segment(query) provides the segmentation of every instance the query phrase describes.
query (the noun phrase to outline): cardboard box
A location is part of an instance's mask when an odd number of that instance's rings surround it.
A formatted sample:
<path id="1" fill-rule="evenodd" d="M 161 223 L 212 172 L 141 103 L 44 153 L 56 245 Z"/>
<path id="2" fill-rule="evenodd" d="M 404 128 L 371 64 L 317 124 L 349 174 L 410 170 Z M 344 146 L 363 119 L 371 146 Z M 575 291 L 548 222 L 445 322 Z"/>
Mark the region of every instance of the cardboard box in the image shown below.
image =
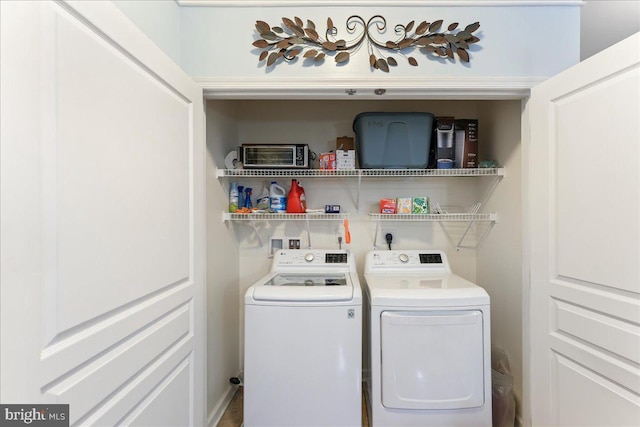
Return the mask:
<path id="1" fill-rule="evenodd" d="M 354 138 L 345 136 L 336 138 L 336 154 L 337 164 L 336 168 L 339 170 L 352 170 L 357 168 L 356 144 Z M 347 153 L 349 154 L 342 154 Z"/>
<path id="2" fill-rule="evenodd" d="M 336 170 L 354 170 L 356 167 L 356 161 L 355 150 L 336 150 Z"/>
<path id="3" fill-rule="evenodd" d="M 413 197 L 412 202 L 412 214 L 430 214 L 429 197 Z"/>
<path id="4" fill-rule="evenodd" d="M 396 212 L 396 199 L 390 199 L 382 198 L 384 199 L 380 199 L 380 213 L 385 214 L 395 214 Z"/>
<path id="5" fill-rule="evenodd" d="M 319 156 L 319 169 L 324 170 L 335 170 L 336 168 L 336 154 L 334 153 L 321 153 Z"/>
<path id="6" fill-rule="evenodd" d="M 355 150 L 355 143 L 354 138 L 343 136 L 344 137 L 340 137 L 336 138 L 336 150 L 342 150 L 346 151 L 351 150 Z"/>
<path id="7" fill-rule="evenodd" d="M 478 120 L 474 119 L 457 119 L 455 122 L 456 133 L 455 144 L 455 168 L 478 168 Z"/>
<path id="8" fill-rule="evenodd" d="M 398 197 L 397 200 L 396 206 L 397 206 L 396 210 L 397 214 L 411 214 L 412 212 L 412 198 L 410 197 Z"/>

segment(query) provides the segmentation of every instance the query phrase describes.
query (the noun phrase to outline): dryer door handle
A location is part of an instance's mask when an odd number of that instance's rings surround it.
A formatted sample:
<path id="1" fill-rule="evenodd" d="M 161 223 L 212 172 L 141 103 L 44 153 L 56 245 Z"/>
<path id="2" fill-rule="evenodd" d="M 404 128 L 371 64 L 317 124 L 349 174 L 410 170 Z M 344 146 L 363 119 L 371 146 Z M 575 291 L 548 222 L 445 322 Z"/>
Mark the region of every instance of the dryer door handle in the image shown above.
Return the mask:
<path id="1" fill-rule="evenodd" d="M 472 311 L 429 312 L 385 312 L 381 315 L 388 319 L 390 323 L 395 325 L 434 326 L 473 324 L 482 320 L 482 313 L 477 309 Z"/>

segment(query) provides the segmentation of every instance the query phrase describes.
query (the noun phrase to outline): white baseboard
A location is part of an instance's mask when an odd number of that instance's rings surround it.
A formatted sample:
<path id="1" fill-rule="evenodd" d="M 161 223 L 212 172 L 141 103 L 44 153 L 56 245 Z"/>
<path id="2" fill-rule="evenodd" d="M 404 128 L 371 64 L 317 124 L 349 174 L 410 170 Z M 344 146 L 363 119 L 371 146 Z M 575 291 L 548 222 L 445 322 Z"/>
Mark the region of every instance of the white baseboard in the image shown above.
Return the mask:
<path id="1" fill-rule="evenodd" d="M 230 403 L 233 398 L 238 387 L 233 385 L 230 385 L 222 397 L 217 403 L 213 410 L 209 413 L 207 421 L 207 427 L 216 427 Z"/>

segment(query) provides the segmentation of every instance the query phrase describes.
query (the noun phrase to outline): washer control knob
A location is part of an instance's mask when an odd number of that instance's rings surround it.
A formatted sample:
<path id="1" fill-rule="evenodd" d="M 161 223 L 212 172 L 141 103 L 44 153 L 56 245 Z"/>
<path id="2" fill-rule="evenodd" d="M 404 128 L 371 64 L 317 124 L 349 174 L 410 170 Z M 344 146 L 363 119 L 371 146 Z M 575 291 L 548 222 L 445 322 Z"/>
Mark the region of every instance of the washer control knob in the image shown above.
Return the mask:
<path id="1" fill-rule="evenodd" d="M 304 257 L 305 261 L 308 262 L 312 262 L 314 259 L 315 258 L 313 253 L 307 253 Z"/>
<path id="2" fill-rule="evenodd" d="M 409 260 L 409 258 L 407 254 L 403 253 L 399 255 L 399 260 L 403 263 L 407 263 Z"/>

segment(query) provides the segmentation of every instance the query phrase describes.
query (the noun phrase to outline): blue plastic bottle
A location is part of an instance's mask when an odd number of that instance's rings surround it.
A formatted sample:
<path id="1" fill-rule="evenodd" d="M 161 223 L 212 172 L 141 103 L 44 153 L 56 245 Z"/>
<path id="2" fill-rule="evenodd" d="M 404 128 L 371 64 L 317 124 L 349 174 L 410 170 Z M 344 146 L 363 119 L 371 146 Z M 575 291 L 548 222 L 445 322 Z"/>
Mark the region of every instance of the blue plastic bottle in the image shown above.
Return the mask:
<path id="1" fill-rule="evenodd" d="M 238 185 L 238 208 L 243 208 L 245 204 L 245 198 L 244 189 L 245 187 L 241 185 Z"/>
<path id="2" fill-rule="evenodd" d="M 251 199 L 252 189 L 253 188 L 248 187 L 246 188 L 245 189 L 245 194 L 244 207 L 249 209 L 253 207 Z"/>

